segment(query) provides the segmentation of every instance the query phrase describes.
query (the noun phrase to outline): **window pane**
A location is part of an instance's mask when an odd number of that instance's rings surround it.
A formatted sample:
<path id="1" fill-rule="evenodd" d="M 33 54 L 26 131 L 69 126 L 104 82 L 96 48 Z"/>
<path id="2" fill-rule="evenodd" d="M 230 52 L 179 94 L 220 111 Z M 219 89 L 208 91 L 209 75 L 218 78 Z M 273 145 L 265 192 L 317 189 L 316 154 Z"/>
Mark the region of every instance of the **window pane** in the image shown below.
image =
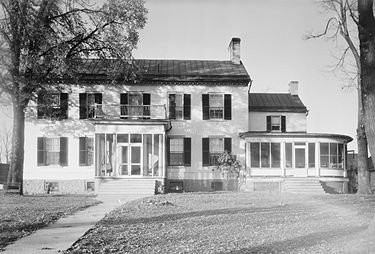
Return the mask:
<path id="1" fill-rule="evenodd" d="M 176 101 L 175 99 L 176 104 L 175 109 L 176 119 L 183 119 L 183 95 L 181 94 L 176 94 Z"/>
<path id="2" fill-rule="evenodd" d="M 280 168 L 280 143 L 271 143 L 271 167 L 276 168 Z"/>
<path id="3" fill-rule="evenodd" d="M 117 142 L 120 143 L 128 143 L 128 134 L 117 134 Z"/>
<path id="4" fill-rule="evenodd" d="M 261 143 L 261 165 L 262 169 L 264 167 L 269 168 L 270 166 L 270 144 L 268 143 Z"/>
<path id="5" fill-rule="evenodd" d="M 159 158 L 161 158 L 161 155 L 159 155 L 159 135 L 161 138 L 161 135 L 154 134 L 154 147 L 153 164 L 153 168 L 154 176 L 159 176 Z"/>
<path id="6" fill-rule="evenodd" d="M 308 167 L 310 168 L 314 168 L 315 166 L 315 143 L 309 143 L 308 146 Z"/>
<path id="7" fill-rule="evenodd" d="M 292 164 L 293 158 L 292 147 L 292 143 L 286 143 L 285 146 L 285 157 L 286 165 L 284 165 L 288 168 L 292 168 L 293 166 L 293 162 Z"/>
<path id="8" fill-rule="evenodd" d="M 173 138 L 171 139 L 170 140 L 170 165 L 184 165 L 184 153 L 183 155 L 184 149 L 184 139 L 182 138 Z"/>
<path id="9" fill-rule="evenodd" d="M 134 163 L 140 163 L 141 157 L 141 148 L 137 146 L 133 146 L 135 147 L 131 147 L 131 162 Z"/>
<path id="10" fill-rule="evenodd" d="M 279 116 L 271 116 L 271 129 L 274 130 L 280 130 L 281 122 L 281 117 Z"/>
<path id="11" fill-rule="evenodd" d="M 210 119 L 221 119 L 223 118 L 224 106 L 223 94 L 209 94 L 209 115 Z"/>
<path id="12" fill-rule="evenodd" d="M 139 175 L 141 174 L 141 170 L 140 165 L 132 165 L 131 168 L 131 175 Z"/>
<path id="13" fill-rule="evenodd" d="M 320 143 L 320 166 L 323 167 L 329 167 L 329 144 L 327 143 Z"/>
<path id="14" fill-rule="evenodd" d="M 295 163 L 295 167 L 298 168 L 305 168 L 305 148 L 296 148 L 295 151 L 295 156 L 296 158 Z"/>
<path id="15" fill-rule="evenodd" d="M 47 138 L 46 141 L 46 164 L 49 165 L 58 165 L 60 162 L 60 138 Z"/>
<path id="16" fill-rule="evenodd" d="M 338 168 L 343 168 L 343 164 L 344 152 L 344 145 L 342 144 L 338 144 Z"/>
<path id="17" fill-rule="evenodd" d="M 251 160 L 251 167 L 260 167 L 260 162 L 259 155 L 260 157 L 259 150 L 259 143 L 252 143 L 250 144 Z"/>
<path id="18" fill-rule="evenodd" d="M 130 137 L 130 142 L 133 143 L 141 143 L 142 141 L 142 135 L 140 134 L 131 134 Z"/>
<path id="19" fill-rule="evenodd" d="M 209 141 L 209 145 L 210 153 L 220 153 L 220 154 L 224 152 L 224 139 L 222 138 L 210 138 Z"/>
<path id="20" fill-rule="evenodd" d="M 127 146 L 123 146 L 122 148 L 121 159 L 121 163 L 124 164 L 128 163 L 128 148 Z"/>
<path id="21" fill-rule="evenodd" d="M 337 144 L 335 143 L 330 143 L 330 167 L 333 168 L 337 168 L 338 165 L 337 164 L 338 160 L 337 162 Z"/>
<path id="22" fill-rule="evenodd" d="M 152 134 L 144 134 L 143 137 L 143 175 L 148 176 L 152 176 Z"/>
<path id="23" fill-rule="evenodd" d="M 173 152 L 183 152 L 183 138 L 172 138 L 174 139 L 170 139 L 170 151 Z"/>

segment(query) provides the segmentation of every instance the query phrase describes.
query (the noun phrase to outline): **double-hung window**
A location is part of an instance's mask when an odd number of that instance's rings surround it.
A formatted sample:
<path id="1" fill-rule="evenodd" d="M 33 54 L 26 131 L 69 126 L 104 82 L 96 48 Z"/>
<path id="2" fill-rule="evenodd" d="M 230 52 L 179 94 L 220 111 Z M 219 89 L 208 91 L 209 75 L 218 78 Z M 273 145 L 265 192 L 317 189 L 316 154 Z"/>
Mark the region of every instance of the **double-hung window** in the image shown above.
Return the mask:
<path id="1" fill-rule="evenodd" d="M 267 131 L 270 132 L 286 132 L 286 117 L 284 116 L 268 116 L 266 117 L 267 127 Z"/>
<path id="2" fill-rule="evenodd" d="M 37 144 L 37 162 L 38 166 L 57 165 L 66 166 L 68 161 L 68 139 L 65 137 L 50 138 L 42 137 L 38 137 Z"/>
<path id="3" fill-rule="evenodd" d="M 56 120 L 67 119 L 68 117 L 68 94 L 66 93 L 46 93 L 42 94 L 42 93 L 38 95 L 37 104 L 38 102 L 37 109 L 37 113 L 38 119 L 47 119 Z"/>
<path id="4" fill-rule="evenodd" d="M 168 142 L 169 153 L 168 154 L 168 165 L 171 166 L 190 166 L 191 164 L 191 138 L 185 137 L 169 137 L 167 142 Z"/>
<path id="5" fill-rule="evenodd" d="M 189 94 L 179 94 L 175 93 L 177 94 L 169 94 L 169 119 L 173 119 L 182 120 L 182 119 L 186 120 L 190 120 L 191 118 L 191 95 Z"/>
<path id="6" fill-rule="evenodd" d="M 202 148 L 203 166 L 213 166 L 218 164 L 217 160 L 219 157 L 226 149 L 230 154 L 232 150 L 231 143 L 231 138 L 217 137 L 211 137 L 209 138 L 203 138 L 202 141 Z"/>
<path id="7" fill-rule="evenodd" d="M 79 105 L 80 119 L 87 119 L 98 118 L 103 117 L 102 104 L 102 93 L 80 93 L 79 96 Z"/>
<path id="8" fill-rule="evenodd" d="M 93 165 L 93 150 L 94 152 L 93 138 L 91 137 L 79 137 L 79 165 L 82 166 L 88 166 Z"/>
<path id="9" fill-rule="evenodd" d="M 231 120 L 231 94 L 209 93 L 211 94 L 203 94 L 202 97 L 203 116 L 203 120 L 214 119 L 218 119 Z"/>

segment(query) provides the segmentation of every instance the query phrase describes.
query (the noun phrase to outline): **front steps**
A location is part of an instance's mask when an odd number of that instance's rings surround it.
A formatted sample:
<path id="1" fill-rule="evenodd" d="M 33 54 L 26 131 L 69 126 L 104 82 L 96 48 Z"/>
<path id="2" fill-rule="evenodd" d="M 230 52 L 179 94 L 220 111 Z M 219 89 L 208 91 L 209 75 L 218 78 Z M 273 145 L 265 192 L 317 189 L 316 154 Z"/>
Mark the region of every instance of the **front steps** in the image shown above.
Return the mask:
<path id="1" fill-rule="evenodd" d="M 320 179 L 312 178 L 285 178 L 284 183 L 284 189 L 282 189 L 286 192 L 294 193 L 307 194 L 325 194 L 325 192 L 319 180 Z"/>
<path id="2" fill-rule="evenodd" d="M 155 194 L 156 180 L 154 179 L 130 179 L 112 178 L 110 179 L 99 179 L 97 186 L 97 191 L 98 197 L 115 196 L 133 196 L 142 197 L 151 196 Z"/>

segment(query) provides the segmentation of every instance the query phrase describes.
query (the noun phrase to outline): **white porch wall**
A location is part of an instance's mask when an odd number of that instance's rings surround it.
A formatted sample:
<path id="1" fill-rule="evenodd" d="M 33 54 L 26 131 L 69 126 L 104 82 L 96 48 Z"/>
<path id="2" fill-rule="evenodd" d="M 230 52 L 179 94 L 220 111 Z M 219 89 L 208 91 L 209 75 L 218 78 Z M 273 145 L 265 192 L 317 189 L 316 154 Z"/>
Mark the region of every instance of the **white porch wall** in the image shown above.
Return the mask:
<path id="1" fill-rule="evenodd" d="M 120 92 L 139 91 L 151 94 L 151 105 L 165 105 L 168 112 L 168 93 L 182 93 L 191 94 L 191 120 L 172 120 L 172 128 L 166 135 L 182 135 L 192 138 L 191 167 L 169 167 L 167 177 L 177 179 L 206 179 L 212 175 L 212 171 L 207 167 L 202 167 L 202 137 L 215 136 L 232 137 L 232 153 L 237 155 L 244 165 L 245 151 L 245 140 L 239 138 L 238 133 L 248 131 L 248 87 L 241 86 L 189 85 L 174 85 L 150 86 L 144 85 L 138 85 L 124 86 L 120 88 L 101 85 L 90 85 L 83 87 L 71 85 L 69 92 L 69 108 L 67 120 L 58 121 L 38 120 L 36 114 L 36 104 L 31 102 L 26 113 L 24 179 L 59 179 L 63 180 L 78 179 L 94 179 L 95 171 L 94 165 L 87 167 L 79 166 L 79 137 L 85 136 L 93 137 L 95 133 L 95 127 L 90 120 L 79 120 L 79 93 L 88 92 L 103 92 L 103 107 L 112 104 L 114 111 L 119 110 L 117 106 L 120 102 Z M 68 137 L 68 166 L 37 166 L 37 137 Z M 202 120 L 202 93 L 223 93 L 232 94 L 232 120 Z M 96 125 L 96 132 L 108 133 L 121 132 L 146 133 L 160 133 L 161 126 L 142 126 L 112 126 Z"/>
<path id="2" fill-rule="evenodd" d="M 266 131 L 267 129 L 266 116 L 271 115 L 281 115 L 286 116 L 286 132 L 306 132 L 307 128 L 307 124 L 306 115 L 305 113 L 298 113 L 278 112 L 249 112 L 249 120 L 248 118 L 249 124 L 249 131 Z"/>

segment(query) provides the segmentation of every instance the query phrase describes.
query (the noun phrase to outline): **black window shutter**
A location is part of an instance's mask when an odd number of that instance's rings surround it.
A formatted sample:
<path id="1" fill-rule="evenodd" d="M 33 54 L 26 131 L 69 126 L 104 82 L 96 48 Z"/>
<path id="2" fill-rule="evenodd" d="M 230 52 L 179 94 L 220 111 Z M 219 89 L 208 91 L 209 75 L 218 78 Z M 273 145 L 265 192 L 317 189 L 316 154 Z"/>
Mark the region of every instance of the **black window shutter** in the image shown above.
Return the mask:
<path id="1" fill-rule="evenodd" d="M 209 118 L 209 94 L 202 94 L 202 108 L 203 116 L 203 120 L 208 120 Z"/>
<path id="2" fill-rule="evenodd" d="M 228 151 L 230 154 L 232 151 L 232 145 L 231 138 L 224 138 L 224 150 Z"/>
<path id="3" fill-rule="evenodd" d="M 281 130 L 282 132 L 286 132 L 286 116 L 281 116 Z"/>
<path id="4" fill-rule="evenodd" d="M 60 93 L 60 112 L 59 119 L 67 119 L 68 117 L 68 93 Z"/>
<path id="5" fill-rule="evenodd" d="M 190 120 L 191 118 L 191 95 L 189 94 L 184 94 L 184 110 L 183 108 L 184 118 L 186 120 Z"/>
<path id="6" fill-rule="evenodd" d="M 60 137 L 60 165 L 63 166 L 67 166 L 68 164 L 68 138 L 66 137 Z"/>
<path id="7" fill-rule="evenodd" d="M 184 165 L 187 166 L 191 166 L 191 138 L 184 138 Z"/>
<path id="8" fill-rule="evenodd" d="M 128 105 L 128 93 L 121 93 L 120 96 L 120 104 L 124 105 Z"/>
<path id="9" fill-rule="evenodd" d="M 128 102 L 128 93 L 121 93 L 120 96 L 120 105 L 121 103 L 120 110 L 121 114 L 120 114 L 122 118 L 126 118 L 128 117 L 124 117 L 128 115 L 128 106 L 127 108 Z"/>
<path id="10" fill-rule="evenodd" d="M 209 138 L 202 138 L 202 160 L 203 166 L 209 166 L 210 163 L 209 158 Z"/>
<path id="11" fill-rule="evenodd" d="M 87 138 L 85 137 L 79 137 L 79 165 L 82 166 L 87 165 L 87 148 L 86 144 Z"/>
<path id="12" fill-rule="evenodd" d="M 227 120 L 231 120 L 231 114 L 232 110 L 231 109 L 231 94 L 225 94 L 224 97 L 224 119 Z"/>
<path id="13" fill-rule="evenodd" d="M 169 94 L 169 119 L 176 119 L 176 95 L 174 94 Z"/>
<path id="14" fill-rule="evenodd" d="M 46 106 L 44 102 L 44 94 L 40 93 L 38 94 L 37 103 L 37 115 L 38 119 L 43 119 L 45 117 L 46 113 Z"/>
<path id="15" fill-rule="evenodd" d="M 151 105 L 151 94 L 147 93 L 143 93 L 143 105 Z"/>
<path id="16" fill-rule="evenodd" d="M 95 103 L 98 104 L 102 104 L 102 93 L 95 93 Z"/>
<path id="17" fill-rule="evenodd" d="M 166 145 L 167 153 L 167 162 L 169 166 L 170 164 L 170 139 L 171 138 L 167 137 Z"/>
<path id="18" fill-rule="evenodd" d="M 272 129 L 271 124 L 271 116 L 267 116 L 266 118 L 267 124 L 267 132 L 271 132 L 271 127 Z"/>
<path id="19" fill-rule="evenodd" d="M 37 165 L 40 166 L 45 165 L 46 161 L 45 141 L 45 138 L 43 137 L 38 137 L 37 140 Z"/>
<path id="20" fill-rule="evenodd" d="M 80 93 L 79 96 L 79 105 L 80 119 L 87 119 L 87 93 Z"/>

